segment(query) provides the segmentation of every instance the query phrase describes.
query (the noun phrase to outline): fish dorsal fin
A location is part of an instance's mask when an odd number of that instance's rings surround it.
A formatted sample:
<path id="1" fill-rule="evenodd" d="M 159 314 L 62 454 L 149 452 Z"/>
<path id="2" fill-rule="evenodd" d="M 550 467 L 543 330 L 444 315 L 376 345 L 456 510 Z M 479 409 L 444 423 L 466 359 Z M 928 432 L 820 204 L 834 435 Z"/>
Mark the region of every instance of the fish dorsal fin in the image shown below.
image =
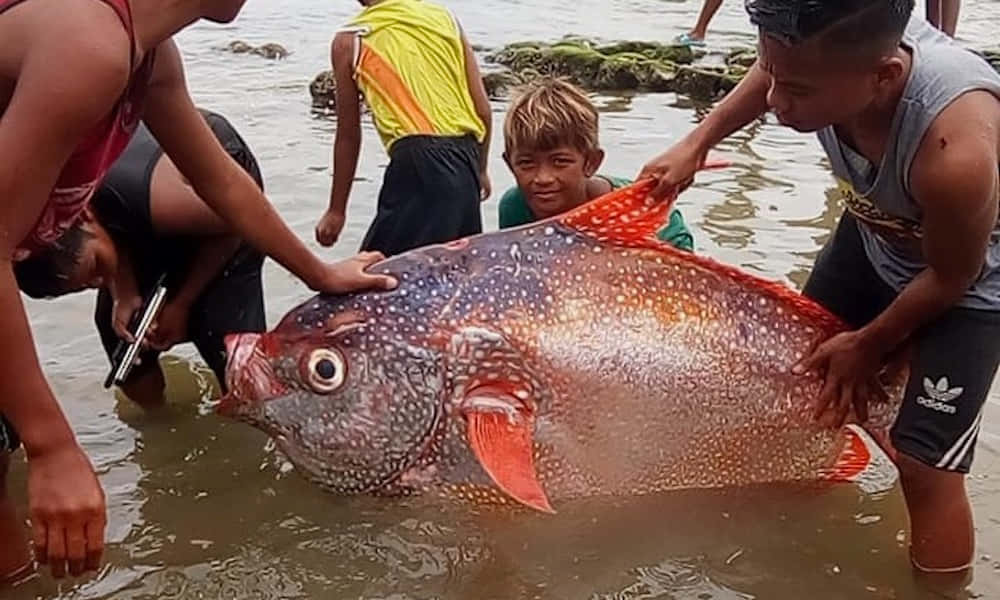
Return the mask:
<path id="1" fill-rule="evenodd" d="M 469 444 L 484 470 L 501 490 L 519 503 L 542 512 L 555 513 L 538 478 L 534 463 L 533 433 L 534 425 L 534 413 L 511 393 L 497 387 L 491 386 L 474 389 L 466 396 L 462 409 L 467 422 L 467 436 Z"/>
<path id="2" fill-rule="evenodd" d="M 672 254 L 674 259 L 695 268 L 704 269 L 739 282 L 784 304 L 801 316 L 807 318 L 827 335 L 847 330 L 846 324 L 819 304 L 778 282 L 767 280 L 729 265 L 725 265 L 707 257 L 680 250 L 655 235 L 668 221 L 668 215 L 676 198 L 676 194 L 659 202 L 650 202 L 647 198 L 657 183 L 651 179 L 644 179 L 599 197 L 573 210 L 551 219 L 590 237 L 600 243 L 635 249 L 651 249 L 663 254 Z M 701 169 L 715 169 L 729 166 L 728 162 L 712 160 L 705 163 Z"/>
<path id="3" fill-rule="evenodd" d="M 659 202 L 651 202 L 647 199 L 657 184 L 655 180 L 648 178 L 610 192 L 562 215 L 558 220 L 564 224 L 594 237 L 601 241 L 628 243 L 655 239 L 656 234 L 668 221 L 668 215 L 678 195 L 672 195 Z M 702 169 L 715 169 L 729 166 L 728 162 L 715 160 L 705 162 Z"/>

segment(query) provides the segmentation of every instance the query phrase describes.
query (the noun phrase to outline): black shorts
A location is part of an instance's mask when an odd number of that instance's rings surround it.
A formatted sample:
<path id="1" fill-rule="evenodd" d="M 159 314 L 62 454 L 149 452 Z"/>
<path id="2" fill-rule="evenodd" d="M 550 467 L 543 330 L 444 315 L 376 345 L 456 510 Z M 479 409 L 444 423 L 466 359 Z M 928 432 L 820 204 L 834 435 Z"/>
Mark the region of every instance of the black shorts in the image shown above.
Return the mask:
<path id="1" fill-rule="evenodd" d="M 891 433 L 892 443 L 898 451 L 934 468 L 968 474 L 972 463 L 983 408 L 1000 360 L 1000 312 L 954 307 L 925 325 L 912 336 L 913 350 L 910 365 L 910 374 L 901 409 Z M 803 293 L 822 304 L 856 328 L 866 325 L 887 308 L 898 294 L 876 274 L 866 255 L 856 220 L 845 212 L 831 238 L 819 254 Z"/>
<path id="2" fill-rule="evenodd" d="M 221 386 L 225 389 L 224 375 L 226 362 L 224 339 L 227 334 L 243 332 L 264 332 L 266 325 L 261 273 L 263 258 L 261 254 L 247 245 L 243 245 L 217 278 L 210 283 L 191 309 L 188 326 L 190 337 L 206 364 L 213 370 Z M 95 312 L 95 322 L 104 348 L 110 358 L 120 340 L 111 325 L 113 301 L 105 288 L 99 292 Z M 159 351 L 150 350 L 140 353 L 141 364 L 135 366 L 129 374 L 129 379 L 143 375 L 150 369 L 159 367 L 157 361 Z"/>
<path id="3" fill-rule="evenodd" d="M 420 135 L 402 138 L 393 144 L 378 199 L 377 213 L 362 243 L 361 250 L 377 250 L 389 256 L 427 245 L 448 242 L 482 232 L 480 204 L 479 149 L 474 137 L 444 137 Z"/>

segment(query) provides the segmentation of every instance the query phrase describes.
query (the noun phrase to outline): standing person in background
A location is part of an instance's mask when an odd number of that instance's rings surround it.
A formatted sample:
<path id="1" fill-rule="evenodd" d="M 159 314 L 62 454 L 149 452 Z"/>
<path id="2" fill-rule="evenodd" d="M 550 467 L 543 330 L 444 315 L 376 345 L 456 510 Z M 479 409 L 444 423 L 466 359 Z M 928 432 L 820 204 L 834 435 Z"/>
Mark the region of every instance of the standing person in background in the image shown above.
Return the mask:
<path id="1" fill-rule="evenodd" d="M 711 21 L 722 5 L 723 0 L 704 0 L 697 22 L 692 30 L 678 36 L 674 39 L 674 43 L 695 46 L 705 46 L 704 41 L 707 35 L 707 31 Z"/>
<path id="2" fill-rule="evenodd" d="M 361 141 L 359 94 L 366 100 L 382 142 L 390 158 L 379 195 L 377 213 L 363 241 L 362 250 L 377 250 L 389 256 L 429 244 L 445 242 L 482 232 L 480 204 L 491 193 L 487 170 L 491 125 L 491 110 L 474 53 L 457 20 L 447 9 L 424 0 L 358 0 L 365 8 L 332 41 L 331 58 L 335 77 L 337 122 L 334 146 L 333 180 L 329 206 L 316 227 L 316 239 L 325 246 L 333 245 L 343 229 L 348 200 L 357 167 Z"/>
<path id="3" fill-rule="evenodd" d="M 93 194 L 142 121 L 192 188 L 235 234 L 301 278 L 310 288 L 335 294 L 363 288 L 391 288 L 397 283 L 393 279 L 364 273 L 364 268 L 381 257 L 375 253 L 332 264 L 321 261 L 290 231 L 250 176 L 226 153 L 195 106 L 187 90 L 181 56 L 171 37 L 195 21 L 232 22 L 245 0 L 0 0 L 0 234 L 0 415 L 0 581 L 33 568 L 29 546 L 5 484 L 11 452 L 23 443 L 28 465 L 28 500 L 35 559 L 50 566 L 54 577 L 98 569 L 103 552 L 106 523 L 105 497 L 91 463 L 81 448 L 43 374 L 12 266 L 56 242 L 81 216 Z"/>
<path id="4" fill-rule="evenodd" d="M 955 37 L 960 10 L 960 0 L 926 0 L 926 13 L 927 19 L 931 24 L 940 29 L 952 37 Z"/>

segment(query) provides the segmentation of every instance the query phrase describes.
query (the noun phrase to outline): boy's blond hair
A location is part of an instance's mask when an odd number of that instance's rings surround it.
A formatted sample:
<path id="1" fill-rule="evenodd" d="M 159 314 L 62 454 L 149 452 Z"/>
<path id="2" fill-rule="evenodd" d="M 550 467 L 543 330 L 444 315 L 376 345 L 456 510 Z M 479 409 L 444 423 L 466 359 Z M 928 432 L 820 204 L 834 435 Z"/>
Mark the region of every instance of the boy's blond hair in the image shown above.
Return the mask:
<path id="1" fill-rule="evenodd" d="M 598 132 L 598 112 L 584 92 L 576 86 L 561 78 L 543 77 L 525 86 L 512 104 L 506 116 L 504 126 L 505 148 L 508 154 L 517 151 L 546 151 L 562 146 L 569 146 L 585 154 L 599 149 Z"/>

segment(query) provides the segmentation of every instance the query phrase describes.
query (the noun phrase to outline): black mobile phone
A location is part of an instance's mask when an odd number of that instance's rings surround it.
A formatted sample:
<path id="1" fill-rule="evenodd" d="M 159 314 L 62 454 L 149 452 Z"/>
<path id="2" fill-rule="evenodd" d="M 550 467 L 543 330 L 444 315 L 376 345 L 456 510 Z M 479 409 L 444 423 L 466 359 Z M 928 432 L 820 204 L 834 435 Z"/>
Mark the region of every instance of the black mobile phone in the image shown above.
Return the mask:
<path id="1" fill-rule="evenodd" d="M 155 320 L 163 303 L 167 291 L 165 285 L 166 273 L 159 277 L 151 290 L 144 300 L 143 305 L 134 314 L 129 324 L 128 329 L 135 341 L 130 343 L 120 338 L 112 357 L 112 367 L 104 383 L 104 388 L 108 389 L 113 385 L 121 385 L 127 378 L 141 349 L 141 343 L 150 326 Z"/>

